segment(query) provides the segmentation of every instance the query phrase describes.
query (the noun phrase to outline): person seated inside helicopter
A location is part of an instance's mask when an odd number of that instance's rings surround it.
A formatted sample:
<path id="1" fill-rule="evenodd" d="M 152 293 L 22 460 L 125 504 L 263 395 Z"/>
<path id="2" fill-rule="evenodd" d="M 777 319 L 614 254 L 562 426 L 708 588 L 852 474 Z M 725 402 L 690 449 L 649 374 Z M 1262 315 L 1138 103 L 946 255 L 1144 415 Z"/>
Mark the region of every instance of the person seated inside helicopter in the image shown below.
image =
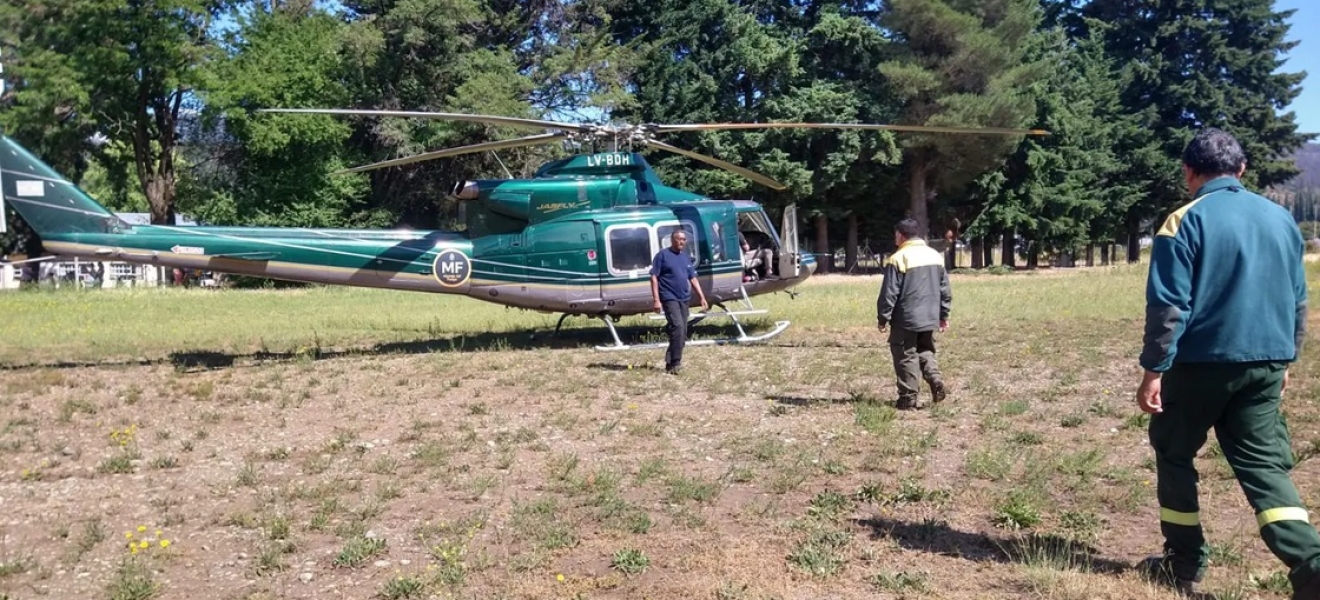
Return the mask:
<path id="1" fill-rule="evenodd" d="M 744 281 L 764 279 L 770 274 L 770 269 L 773 262 L 773 250 L 767 247 L 758 239 L 758 244 L 754 247 L 748 242 L 746 233 L 739 231 L 739 242 L 741 250 L 744 275 Z M 765 235 L 758 232 L 746 232 L 758 237 Z"/>

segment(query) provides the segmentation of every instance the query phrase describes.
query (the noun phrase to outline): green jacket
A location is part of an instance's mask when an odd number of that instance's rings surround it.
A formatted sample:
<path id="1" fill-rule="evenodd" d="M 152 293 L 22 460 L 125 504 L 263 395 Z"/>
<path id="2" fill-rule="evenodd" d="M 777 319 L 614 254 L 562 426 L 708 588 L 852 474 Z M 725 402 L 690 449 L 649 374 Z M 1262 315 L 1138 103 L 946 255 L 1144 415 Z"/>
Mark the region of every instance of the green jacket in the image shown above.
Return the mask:
<path id="1" fill-rule="evenodd" d="M 918 238 L 906 242 L 893 254 L 887 258 L 884 264 L 884 277 L 877 302 L 878 323 L 883 326 L 892 322 L 895 327 L 918 332 L 931 331 L 937 328 L 940 321 L 948 319 L 951 306 L 951 292 L 948 278 L 944 266 L 944 256 Z"/>
<path id="2" fill-rule="evenodd" d="M 1193 201 L 1170 214 L 1154 237 L 1148 276 L 1144 344 L 1138 362 L 1148 371 L 1163 372 L 1178 363 L 1227 363 L 1295 360 L 1302 344 L 1306 323 L 1307 293 L 1303 261 L 1304 243 L 1298 226 L 1288 210 L 1249 190 L 1235 177 L 1219 177 L 1208 182 L 1195 192 Z"/>

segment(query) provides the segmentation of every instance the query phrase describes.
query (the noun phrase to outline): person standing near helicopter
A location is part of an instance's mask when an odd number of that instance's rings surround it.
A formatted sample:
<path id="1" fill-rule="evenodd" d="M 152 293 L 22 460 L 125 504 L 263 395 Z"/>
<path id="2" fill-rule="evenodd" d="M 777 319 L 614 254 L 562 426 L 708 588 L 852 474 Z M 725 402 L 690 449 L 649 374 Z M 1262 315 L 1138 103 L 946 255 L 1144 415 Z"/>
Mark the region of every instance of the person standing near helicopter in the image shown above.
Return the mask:
<path id="1" fill-rule="evenodd" d="M 655 312 L 663 312 L 667 321 L 666 332 L 669 342 L 665 357 L 667 374 L 677 374 L 681 369 L 682 354 L 687 338 L 687 329 L 692 292 L 695 290 L 703 310 L 708 309 L 708 304 L 697 278 L 697 274 L 690 255 L 684 252 L 687 242 L 686 232 L 680 228 L 671 235 L 671 245 L 655 255 L 650 273 L 651 287 Z"/>

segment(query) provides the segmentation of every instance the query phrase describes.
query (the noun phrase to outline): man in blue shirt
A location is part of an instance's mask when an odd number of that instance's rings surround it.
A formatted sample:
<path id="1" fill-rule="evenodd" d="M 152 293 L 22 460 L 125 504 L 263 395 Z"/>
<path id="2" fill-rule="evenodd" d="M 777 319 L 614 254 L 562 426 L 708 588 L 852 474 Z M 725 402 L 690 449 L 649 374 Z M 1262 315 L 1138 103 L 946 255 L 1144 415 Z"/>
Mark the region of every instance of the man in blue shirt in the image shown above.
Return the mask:
<path id="1" fill-rule="evenodd" d="M 686 231 L 679 229 L 672 234 L 670 246 L 655 255 L 650 273 L 654 308 L 656 312 L 663 312 L 667 321 L 666 333 L 670 341 L 666 354 L 666 373 L 677 374 L 681 368 L 682 353 L 687 337 L 687 328 L 692 290 L 696 290 L 703 311 L 709 307 L 697 279 L 697 274 L 689 255 L 683 251 L 687 243 Z"/>
<path id="2" fill-rule="evenodd" d="M 1320 600 L 1320 541 L 1290 476 L 1293 463 L 1289 433 L 1279 410 L 1290 363 L 1296 360 L 1306 331 L 1307 291 L 1303 262 L 1304 243 L 1296 223 L 1288 210 L 1246 189 L 1240 180 L 1247 162 L 1239 143 L 1222 130 L 1206 129 L 1197 134 L 1183 153 L 1183 173 L 1193 200 L 1172 213 L 1154 236 L 1148 280 L 1144 344 L 1138 361 L 1145 372 L 1136 394 L 1139 408 L 1150 415 L 1149 438 L 1155 452 L 1160 523 L 1165 551 L 1141 562 L 1143 572 L 1189 593 L 1202 578 L 1210 556 L 1200 523 L 1195 459 L 1211 427 L 1256 517 L 1260 534 L 1269 550 L 1288 567 L 1294 600 Z"/>

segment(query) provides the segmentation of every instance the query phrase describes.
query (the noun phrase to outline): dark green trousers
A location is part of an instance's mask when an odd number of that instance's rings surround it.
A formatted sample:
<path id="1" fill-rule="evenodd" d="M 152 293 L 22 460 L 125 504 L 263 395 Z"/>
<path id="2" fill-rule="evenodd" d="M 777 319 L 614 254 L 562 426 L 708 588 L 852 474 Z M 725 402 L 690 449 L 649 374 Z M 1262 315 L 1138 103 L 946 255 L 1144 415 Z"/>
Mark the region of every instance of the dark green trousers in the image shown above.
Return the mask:
<path id="1" fill-rule="evenodd" d="M 1212 429 L 1248 501 L 1256 513 L 1262 539 L 1272 553 L 1288 566 L 1294 589 L 1320 574 L 1320 536 L 1310 523 L 1290 474 L 1293 464 L 1290 437 L 1279 408 L 1286 363 L 1245 363 L 1188 365 L 1177 364 L 1163 375 L 1161 386 L 1163 412 L 1153 415 L 1148 432 L 1156 457 L 1161 528 L 1174 570 L 1181 577 L 1199 579 L 1208 564 L 1208 549 L 1200 523 L 1197 487 L 1198 475 L 1192 461 Z"/>
<path id="2" fill-rule="evenodd" d="M 941 375 L 938 366 L 933 331 L 915 332 L 891 324 L 890 329 L 889 342 L 897 379 L 896 386 L 900 401 L 915 400 L 920 392 L 920 381 L 924 379 L 928 383 L 940 381 Z"/>

